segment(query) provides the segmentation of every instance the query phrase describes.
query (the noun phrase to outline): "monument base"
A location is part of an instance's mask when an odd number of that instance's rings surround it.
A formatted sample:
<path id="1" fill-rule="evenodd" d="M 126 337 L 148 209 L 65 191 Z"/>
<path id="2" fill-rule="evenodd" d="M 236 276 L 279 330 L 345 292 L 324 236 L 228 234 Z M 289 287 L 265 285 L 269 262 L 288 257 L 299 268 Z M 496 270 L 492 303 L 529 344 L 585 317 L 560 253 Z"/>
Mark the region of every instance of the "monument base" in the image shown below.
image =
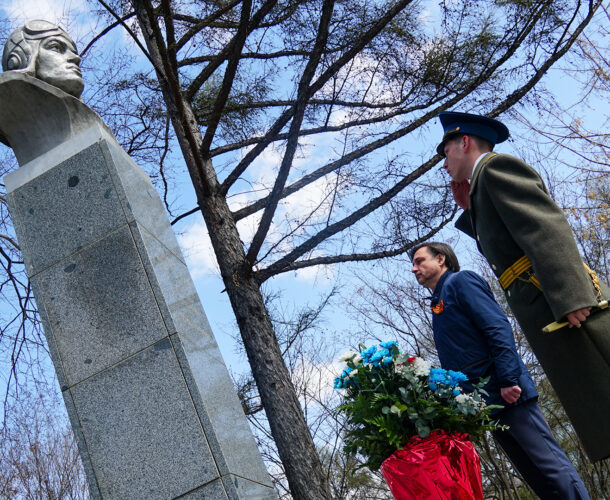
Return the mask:
<path id="1" fill-rule="evenodd" d="M 53 361 L 94 499 L 277 499 L 163 207 L 149 178 L 120 147 L 104 126 L 94 124 L 5 177 L 10 212 L 31 281 Z"/>

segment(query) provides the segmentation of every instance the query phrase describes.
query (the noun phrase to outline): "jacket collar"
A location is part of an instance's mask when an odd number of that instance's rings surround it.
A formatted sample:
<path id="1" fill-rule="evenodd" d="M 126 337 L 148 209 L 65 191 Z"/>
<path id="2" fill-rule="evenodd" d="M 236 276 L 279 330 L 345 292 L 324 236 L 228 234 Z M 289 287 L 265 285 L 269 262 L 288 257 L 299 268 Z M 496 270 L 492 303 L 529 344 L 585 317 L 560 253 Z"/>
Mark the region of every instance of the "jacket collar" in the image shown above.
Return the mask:
<path id="1" fill-rule="evenodd" d="M 444 283 L 449 275 L 453 274 L 453 272 L 447 269 L 441 276 L 439 280 L 436 285 L 431 298 L 432 305 L 438 304 L 440 297 L 441 293 Z"/>

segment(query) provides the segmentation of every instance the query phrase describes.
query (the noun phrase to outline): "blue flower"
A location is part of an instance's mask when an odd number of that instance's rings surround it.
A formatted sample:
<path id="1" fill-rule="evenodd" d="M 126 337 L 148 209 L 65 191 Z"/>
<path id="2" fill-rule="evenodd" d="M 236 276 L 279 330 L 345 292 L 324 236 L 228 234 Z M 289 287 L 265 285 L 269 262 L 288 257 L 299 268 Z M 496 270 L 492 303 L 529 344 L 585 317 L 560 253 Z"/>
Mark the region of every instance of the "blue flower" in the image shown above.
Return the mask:
<path id="1" fill-rule="evenodd" d="M 429 386 L 432 391 L 436 391 L 437 389 L 437 385 L 433 383 L 429 383 Z"/>
<path id="2" fill-rule="evenodd" d="M 463 373 L 462 372 L 449 370 L 448 375 L 450 379 L 449 383 L 453 386 L 459 385 L 461 381 L 462 382 L 468 380 L 468 377 Z"/>
<path id="3" fill-rule="evenodd" d="M 371 357 L 371 361 L 376 360 L 378 360 L 384 357 L 387 353 L 387 351 L 382 349 L 375 352 Z"/>
<path id="4" fill-rule="evenodd" d="M 454 397 L 455 396 L 456 396 L 460 394 L 461 393 L 460 390 L 456 389 L 454 389 L 452 393 Z"/>
<path id="5" fill-rule="evenodd" d="M 341 378 L 339 377 L 338 377 L 334 379 L 334 389 L 339 389 L 343 388 L 343 382 Z"/>
<path id="6" fill-rule="evenodd" d="M 374 365 L 378 365 L 382 358 L 386 357 L 389 353 L 387 350 L 383 349 L 384 350 L 379 350 L 372 355 L 369 362 L 373 364 Z"/>
<path id="7" fill-rule="evenodd" d="M 361 352 L 361 357 L 363 358 L 363 362 L 365 363 L 369 363 L 370 361 L 371 356 L 377 351 L 377 347 L 376 346 L 372 346 L 368 348 Z"/>
<path id="8" fill-rule="evenodd" d="M 391 356 L 387 356 L 383 358 L 382 363 L 384 365 L 388 365 L 392 363 L 393 361 L 393 357 Z"/>
<path id="9" fill-rule="evenodd" d="M 429 382 L 434 383 L 438 383 L 445 384 L 448 380 L 448 375 L 446 370 L 439 368 L 431 368 L 430 371 L 429 378 Z"/>
<path id="10" fill-rule="evenodd" d="M 391 350 L 393 346 L 394 346 L 398 343 L 395 341 L 386 341 L 381 343 L 380 342 L 379 346 L 386 349 Z"/>

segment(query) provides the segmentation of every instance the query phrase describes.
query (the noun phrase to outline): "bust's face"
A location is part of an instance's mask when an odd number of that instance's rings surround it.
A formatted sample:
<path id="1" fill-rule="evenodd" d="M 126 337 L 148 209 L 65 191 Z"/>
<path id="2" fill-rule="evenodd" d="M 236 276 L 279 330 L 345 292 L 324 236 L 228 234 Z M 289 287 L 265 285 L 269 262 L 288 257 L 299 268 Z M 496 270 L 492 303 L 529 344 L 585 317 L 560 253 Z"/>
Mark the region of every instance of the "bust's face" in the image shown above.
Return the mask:
<path id="1" fill-rule="evenodd" d="M 74 44 L 70 39 L 58 34 L 41 40 L 36 61 L 36 77 L 39 79 L 59 88 L 77 98 L 81 95 L 84 86 L 79 65 L 81 59 L 76 52 Z"/>

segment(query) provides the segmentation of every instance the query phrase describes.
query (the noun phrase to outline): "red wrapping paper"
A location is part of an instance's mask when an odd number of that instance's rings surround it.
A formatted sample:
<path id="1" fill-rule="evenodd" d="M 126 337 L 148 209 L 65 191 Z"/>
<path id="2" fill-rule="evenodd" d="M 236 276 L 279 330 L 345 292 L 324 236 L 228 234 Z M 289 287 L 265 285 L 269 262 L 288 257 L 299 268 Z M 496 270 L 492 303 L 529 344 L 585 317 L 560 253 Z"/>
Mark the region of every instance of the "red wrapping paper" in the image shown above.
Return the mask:
<path id="1" fill-rule="evenodd" d="M 479 457 L 467 434 L 449 434 L 443 431 L 435 431 L 425 438 L 417 437 L 410 440 L 404 448 L 395 452 L 382 463 L 381 471 L 393 495 L 396 500 L 483 500 Z"/>

